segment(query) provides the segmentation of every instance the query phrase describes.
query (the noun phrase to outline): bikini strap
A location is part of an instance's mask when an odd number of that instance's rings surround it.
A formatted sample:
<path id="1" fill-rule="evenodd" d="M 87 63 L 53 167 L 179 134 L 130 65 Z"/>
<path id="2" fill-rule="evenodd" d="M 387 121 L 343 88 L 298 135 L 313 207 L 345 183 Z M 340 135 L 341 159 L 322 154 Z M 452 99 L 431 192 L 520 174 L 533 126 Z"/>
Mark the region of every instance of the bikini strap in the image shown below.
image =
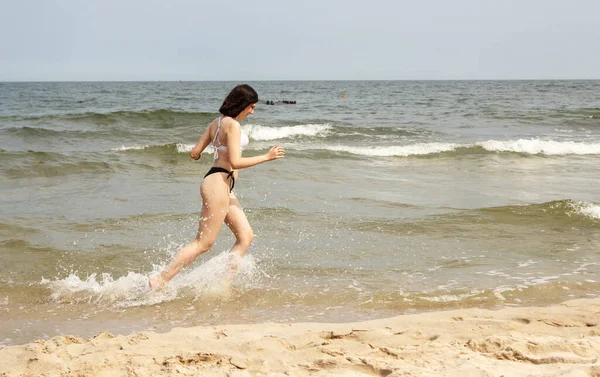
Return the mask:
<path id="1" fill-rule="evenodd" d="M 215 147 L 216 146 L 216 142 L 219 142 L 219 146 L 221 145 L 220 141 L 218 139 L 218 135 L 220 130 L 222 117 L 221 115 L 218 119 L 218 126 L 214 137 L 212 143 Z"/>
<path id="2" fill-rule="evenodd" d="M 212 141 L 212 143 L 214 150 L 214 159 L 217 159 L 218 157 L 218 149 L 217 147 L 222 145 L 218 139 L 218 135 L 220 130 L 221 125 L 221 121 L 223 116 L 220 116 L 218 119 L 218 126 L 214 137 Z M 217 146 L 216 142 L 219 142 L 219 145 Z"/>
<path id="3" fill-rule="evenodd" d="M 231 182 L 230 191 L 231 193 L 235 185 L 234 171 L 232 170 L 228 173 L 227 177 L 231 179 Z"/>

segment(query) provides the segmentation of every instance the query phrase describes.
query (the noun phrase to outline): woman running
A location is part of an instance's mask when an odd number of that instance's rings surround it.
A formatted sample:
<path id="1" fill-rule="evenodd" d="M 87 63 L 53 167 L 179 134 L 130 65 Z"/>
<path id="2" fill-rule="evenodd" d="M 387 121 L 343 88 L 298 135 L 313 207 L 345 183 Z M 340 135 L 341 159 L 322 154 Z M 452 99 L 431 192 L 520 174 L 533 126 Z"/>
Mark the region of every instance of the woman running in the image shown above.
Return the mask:
<path id="1" fill-rule="evenodd" d="M 233 190 L 238 174 L 237 170 L 242 169 L 284 157 L 284 148 L 274 145 L 266 154 L 253 157 L 241 157 L 241 151 L 248 143 L 248 138 L 242 131 L 239 121 L 244 120 L 248 115 L 253 114 L 258 98 L 256 91 L 248 85 L 237 85 L 225 99 L 219 111 L 222 115 L 210 123 L 200 139 L 190 153 L 191 159 L 198 160 L 206 147 L 210 145 L 214 148 L 214 163 L 200 184 L 200 192 L 202 199 L 202 210 L 197 234 L 194 240 L 180 250 L 169 264 L 157 275 L 149 278 L 149 285 L 152 289 L 162 287 L 201 254 L 209 250 L 213 245 L 224 221 L 231 230 L 237 239 L 230 252 L 232 272 L 237 269 L 237 260 L 242 259 L 253 240 L 253 231 Z"/>

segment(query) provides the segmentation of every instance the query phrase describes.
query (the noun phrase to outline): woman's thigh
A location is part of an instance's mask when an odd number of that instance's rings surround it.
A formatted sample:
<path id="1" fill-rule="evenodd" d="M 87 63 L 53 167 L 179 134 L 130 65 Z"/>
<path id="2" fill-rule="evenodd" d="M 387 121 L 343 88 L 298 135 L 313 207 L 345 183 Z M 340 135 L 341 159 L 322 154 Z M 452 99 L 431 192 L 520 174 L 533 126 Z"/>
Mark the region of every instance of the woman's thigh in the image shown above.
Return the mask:
<path id="1" fill-rule="evenodd" d="M 246 237 L 251 239 L 247 240 L 251 242 L 252 234 L 252 229 L 249 223 L 240 203 L 236 197 L 234 193 L 230 193 L 228 211 L 225 220 L 225 222 L 227 225 L 238 239 Z"/>
<path id="2" fill-rule="evenodd" d="M 200 191 L 202 199 L 202 208 L 197 237 L 197 239 L 204 238 L 214 241 L 228 213 L 229 201 L 229 188 L 224 180 L 215 174 L 204 178 L 200 186 Z"/>

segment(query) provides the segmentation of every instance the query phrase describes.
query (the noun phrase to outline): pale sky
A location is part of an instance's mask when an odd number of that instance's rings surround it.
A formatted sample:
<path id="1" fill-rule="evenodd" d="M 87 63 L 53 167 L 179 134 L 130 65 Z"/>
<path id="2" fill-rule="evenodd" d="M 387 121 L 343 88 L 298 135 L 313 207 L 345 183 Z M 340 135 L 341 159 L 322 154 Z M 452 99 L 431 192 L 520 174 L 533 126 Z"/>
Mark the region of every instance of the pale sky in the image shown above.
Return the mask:
<path id="1" fill-rule="evenodd" d="M 27 81 L 182 80 L 186 81 L 221 80 L 243 81 L 264 80 L 394 80 L 417 79 L 600 79 L 600 0 L 254 0 L 211 0 L 0 0 L 0 81 Z"/>

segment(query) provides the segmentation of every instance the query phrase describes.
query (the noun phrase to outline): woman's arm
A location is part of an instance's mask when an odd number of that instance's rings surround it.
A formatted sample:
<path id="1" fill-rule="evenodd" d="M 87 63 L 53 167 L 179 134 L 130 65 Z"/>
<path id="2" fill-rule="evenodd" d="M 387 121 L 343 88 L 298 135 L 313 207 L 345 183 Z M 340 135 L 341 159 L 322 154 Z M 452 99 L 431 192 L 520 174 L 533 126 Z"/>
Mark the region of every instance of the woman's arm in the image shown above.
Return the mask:
<path id="1" fill-rule="evenodd" d="M 252 157 L 242 157 L 241 154 L 240 144 L 241 128 L 240 123 L 230 118 L 227 126 L 226 139 L 230 162 L 233 169 L 243 169 L 269 161 L 284 157 L 284 148 L 277 146 L 272 147 L 266 154 Z"/>
<path id="2" fill-rule="evenodd" d="M 196 160 L 200 159 L 201 155 L 204 150 L 210 143 L 211 142 L 210 137 L 210 124 L 208 125 L 206 129 L 202 136 L 197 143 L 193 148 L 190 153 L 190 157 L 195 160 Z"/>

